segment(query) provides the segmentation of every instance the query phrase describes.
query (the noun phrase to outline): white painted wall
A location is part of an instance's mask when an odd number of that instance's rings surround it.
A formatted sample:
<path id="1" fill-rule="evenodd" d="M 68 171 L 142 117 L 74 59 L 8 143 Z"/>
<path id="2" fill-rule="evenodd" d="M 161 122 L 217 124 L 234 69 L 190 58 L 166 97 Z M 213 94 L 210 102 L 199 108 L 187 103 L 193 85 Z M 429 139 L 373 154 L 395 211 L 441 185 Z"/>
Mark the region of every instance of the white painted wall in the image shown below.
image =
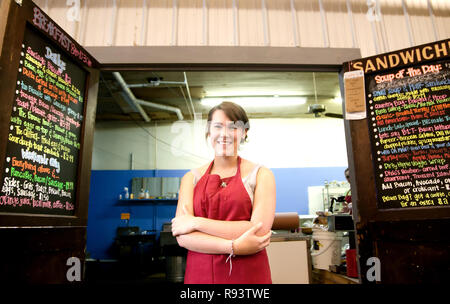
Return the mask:
<path id="1" fill-rule="evenodd" d="M 95 132 L 92 170 L 130 170 L 130 154 L 133 153 L 133 169 L 137 170 L 154 169 L 189 169 L 200 166 L 212 160 L 215 153 L 204 138 L 206 120 L 186 121 L 163 125 L 153 122 L 139 126 L 132 122 L 97 123 Z M 297 119 L 251 119 L 248 135 L 249 142 L 242 146 L 240 156 L 255 162 L 259 162 L 270 168 L 334 167 L 339 166 L 347 166 L 347 156 L 343 120 L 328 118 L 299 118 Z"/>

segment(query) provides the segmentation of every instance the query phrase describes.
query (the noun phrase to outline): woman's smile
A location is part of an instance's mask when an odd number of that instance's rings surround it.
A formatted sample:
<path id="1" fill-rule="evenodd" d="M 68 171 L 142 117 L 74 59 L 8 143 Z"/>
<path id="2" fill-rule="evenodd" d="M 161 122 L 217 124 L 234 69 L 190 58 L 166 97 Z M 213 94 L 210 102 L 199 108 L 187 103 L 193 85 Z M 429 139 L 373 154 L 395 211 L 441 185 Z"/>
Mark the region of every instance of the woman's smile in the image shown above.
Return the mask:
<path id="1" fill-rule="evenodd" d="M 223 110 L 216 110 L 212 116 L 209 129 L 209 133 L 211 140 L 211 145 L 216 151 L 216 155 L 223 156 L 229 156 L 236 155 L 237 151 L 239 148 L 240 142 L 245 131 L 241 125 L 241 123 L 232 120 L 227 116 Z"/>
<path id="2" fill-rule="evenodd" d="M 218 141 L 217 139 L 217 143 L 224 145 L 228 145 L 233 143 L 233 141 L 229 139 L 219 139 Z"/>

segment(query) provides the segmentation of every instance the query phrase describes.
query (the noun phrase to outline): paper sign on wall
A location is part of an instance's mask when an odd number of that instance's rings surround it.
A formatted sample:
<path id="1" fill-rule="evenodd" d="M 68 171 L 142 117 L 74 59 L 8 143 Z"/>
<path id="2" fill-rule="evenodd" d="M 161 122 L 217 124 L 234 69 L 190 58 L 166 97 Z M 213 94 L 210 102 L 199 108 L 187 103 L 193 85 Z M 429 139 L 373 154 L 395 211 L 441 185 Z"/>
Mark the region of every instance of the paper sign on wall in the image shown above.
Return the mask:
<path id="1" fill-rule="evenodd" d="M 345 109 L 346 113 L 345 118 L 348 119 L 362 119 L 366 118 L 366 107 L 365 96 L 364 77 L 364 73 L 361 69 L 356 71 L 353 71 L 344 73 L 345 102 Z"/>

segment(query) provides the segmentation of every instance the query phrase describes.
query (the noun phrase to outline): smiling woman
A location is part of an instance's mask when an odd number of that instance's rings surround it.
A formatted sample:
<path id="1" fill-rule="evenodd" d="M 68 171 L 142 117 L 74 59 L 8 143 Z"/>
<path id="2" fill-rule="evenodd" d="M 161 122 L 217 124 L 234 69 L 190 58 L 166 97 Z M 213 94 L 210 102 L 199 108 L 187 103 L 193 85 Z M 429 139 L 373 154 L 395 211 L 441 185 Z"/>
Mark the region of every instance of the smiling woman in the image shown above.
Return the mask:
<path id="1" fill-rule="evenodd" d="M 177 237 L 179 245 L 188 249 L 188 255 L 186 264 L 185 283 L 248 283 L 271 283 L 271 273 L 265 248 L 269 245 L 272 225 L 274 217 L 276 200 L 275 181 L 273 174 L 269 169 L 241 158 L 237 153 L 239 146 L 246 138 L 250 126 L 246 113 L 240 106 L 230 102 L 224 102 L 209 111 L 206 135 L 215 151 L 215 156 L 212 162 L 189 172 L 182 178 L 176 215 L 172 222 L 172 234 Z"/>
<path id="2" fill-rule="evenodd" d="M 240 144 L 245 142 L 248 138 L 247 133 L 250 128 L 249 120 L 246 113 L 242 107 L 232 102 L 222 102 L 222 103 L 212 108 L 208 113 L 207 126 L 205 134 L 205 138 L 210 137 L 211 145 L 214 148 L 216 155 L 227 156 L 237 155 L 236 154 Z"/>

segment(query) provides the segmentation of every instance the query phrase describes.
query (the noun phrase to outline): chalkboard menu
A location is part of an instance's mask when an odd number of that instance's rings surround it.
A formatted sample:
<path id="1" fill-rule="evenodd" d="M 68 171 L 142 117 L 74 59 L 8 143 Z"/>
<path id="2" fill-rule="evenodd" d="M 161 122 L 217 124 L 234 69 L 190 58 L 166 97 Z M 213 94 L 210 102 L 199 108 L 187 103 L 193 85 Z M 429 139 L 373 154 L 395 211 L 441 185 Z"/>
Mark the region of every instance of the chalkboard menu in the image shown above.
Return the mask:
<path id="1" fill-rule="evenodd" d="M 366 110 L 374 171 L 378 209 L 406 209 L 429 207 L 450 207 L 450 59 L 450 42 L 444 41 L 394 53 L 386 54 L 352 63 L 354 67 L 364 70 L 366 102 Z"/>
<path id="2" fill-rule="evenodd" d="M 374 152 L 375 174 L 378 196 L 378 209 L 436 206 L 449 206 L 450 192 L 450 63 L 445 61 L 439 61 L 432 64 L 419 65 L 403 69 L 394 70 L 382 74 L 366 77 L 366 89 L 369 95 L 369 103 L 367 110 L 372 148 Z"/>
<path id="3" fill-rule="evenodd" d="M 55 44 L 27 24 L 20 52 L 20 63 L 16 74 L 10 77 L 17 77 L 16 86 L 8 133 L 8 138 L 1 181 L 0 198 L 0 212 L 64 215 L 74 215 L 76 203 L 76 185 L 81 142 L 81 134 L 85 104 L 85 88 L 88 73 L 71 59 Z"/>

